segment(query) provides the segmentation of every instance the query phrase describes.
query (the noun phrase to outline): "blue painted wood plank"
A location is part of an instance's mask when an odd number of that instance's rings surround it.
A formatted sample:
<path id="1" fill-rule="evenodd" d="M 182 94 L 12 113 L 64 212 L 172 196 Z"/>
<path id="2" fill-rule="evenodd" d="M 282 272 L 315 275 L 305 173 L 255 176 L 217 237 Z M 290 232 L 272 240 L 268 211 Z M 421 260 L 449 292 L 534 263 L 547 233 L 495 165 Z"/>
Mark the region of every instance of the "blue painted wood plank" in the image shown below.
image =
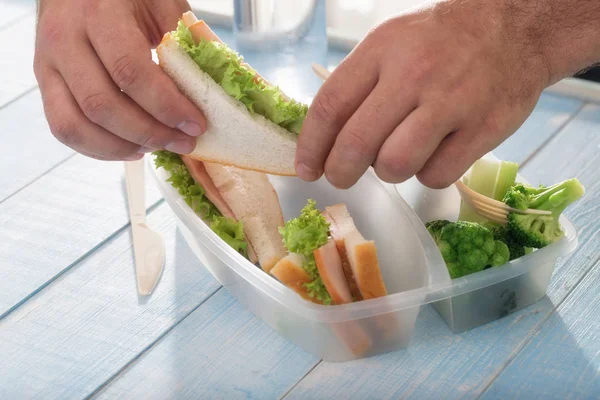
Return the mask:
<path id="1" fill-rule="evenodd" d="M 542 327 L 540 331 L 493 383 L 483 395 L 481 399 L 513 398 L 574 399 L 600 399 L 600 298 L 598 294 L 600 286 L 600 262 L 593 269 Z M 597 251 L 600 255 L 600 241 L 597 241 Z"/>
<path id="2" fill-rule="evenodd" d="M 591 265 L 600 255 L 598 248 L 598 241 L 600 237 L 600 182 L 600 106 L 594 105 L 587 105 L 565 128 L 562 132 L 550 141 L 540 154 L 536 155 L 525 167 L 524 174 L 535 185 L 577 177 L 586 188 L 586 194 L 576 205 L 568 209 L 566 213 L 579 231 L 579 250 L 558 264 L 555 271 L 549 290 L 549 296 L 556 304 L 565 297 L 576 285 L 589 269 Z"/>
<path id="3" fill-rule="evenodd" d="M 556 132 L 562 128 L 583 105 L 582 101 L 568 98 L 547 93 L 543 93 L 539 101 L 534 110 L 522 126 L 509 138 L 500 145 L 493 153 L 498 157 L 508 161 L 512 161 L 522 164 L 550 139 Z"/>
<path id="4" fill-rule="evenodd" d="M 98 399 L 127 398 L 200 398 L 247 399 L 279 399 L 319 361 L 284 339 L 247 310 L 225 290 L 221 289 L 164 337 L 160 342 L 99 393 Z"/>
<path id="5" fill-rule="evenodd" d="M 135 280 L 130 229 L 124 230 L 0 322 L 0 399 L 36 398 L 53 399 L 83 398 L 114 375 L 217 290 L 219 285 L 201 265 L 178 233 L 171 211 L 164 203 L 150 214 L 148 221 L 165 238 L 166 256 L 165 270 L 155 291 L 149 298 L 138 298 Z M 77 241 L 77 236 L 86 235 L 83 231 L 72 230 L 69 236 L 64 238 L 67 247 L 69 241 Z M 51 250 L 37 255 L 47 257 L 51 268 L 53 256 Z"/>
<path id="6" fill-rule="evenodd" d="M 35 90 L 4 107 L 0 109 L 0 141 L 2 145 L 2 157 L 0 157 L 0 170 L 4 172 L 0 173 L 0 203 L 7 197 L 39 177 L 50 169 L 74 154 L 72 150 L 55 139 L 50 132 L 47 121 L 44 115 L 40 92 Z"/>
<path id="7" fill-rule="evenodd" d="M 580 229 L 580 249 L 557 264 L 547 298 L 524 310 L 498 321 L 458 335 L 453 335 L 438 315 L 430 307 L 426 307 L 419 317 L 414 340 L 409 349 L 367 360 L 342 364 L 321 363 L 290 393 L 289 398 L 312 398 L 337 396 L 341 398 L 476 398 L 490 385 L 550 315 L 556 305 L 560 304 L 580 279 L 588 273 L 598 256 L 598 242 L 600 222 L 600 183 L 600 175 L 598 149 L 600 145 L 600 107 L 588 106 L 524 166 L 523 174 L 535 184 L 543 182 L 547 183 L 576 176 L 587 186 L 586 198 L 567 210 L 567 215 Z M 529 371 L 521 371 L 525 376 Z"/>
<path id="8" fill-rule="evenodd" d="M 35 13 L 31 13 L 28 16 L 11 25 L 8 29 L 0 30 L 0 55 L 11 55 L 7 57 L 0 57 L 0 104 L 0 108 L 4 106 L 12 100 L 37 86 L 37 82 L 33 70 L 33 64 L 35 37 Z"/>
<path id="9" fill-rule="evenodd" d="M 228 316 L 219 316 L 219 329 L 214 328 L 211 315 L 219 315 L 230 306 L 227 302 L 213 309 L 205 310 L 218 300 L 215 295 L 172 331 L 158 344 L 103 390 L 101 397 L 127 396 L 136 398 L 157 397 L 198 397 L 201 393 L 208 397 L 236 397 L 241 387 L 246 392 L 250 383 L 250 398 L 275 397 L 283 393 L 289 382 L 275 384 L 277 391 L 265 392 L 255 387 L 254 381 L 246 382 L 245 377 L 252 366 L 240 362 L 234 363 L 227 361 L 244 359 L 239 353 L 247 355 L 245 341 L 241 349 L 232 345 L 228 333 L 240 331 L 239 323 L 263 324 L 244 310 L 242 323 Z M 447 354 L 449 348 L 455 348 L 448 360 L 465 361 L 460 355 L 464 350 L 459 344 L 463 338 L 452 334 L 438 315 L 432 308 L 426 307 L 417 326 L 416 340 L 408 351 L 395 353 L 349 364 L 320 364 L 307 380 L 302 381 L 300 389 L 291 391 L 291 397 L 314 398 L 342 397 L 384 397 L 418 389 L 416 382 L 422 382 L 425 378 L 430 365 L 440 361 L 440 354 Z M 515 342 L 504 340 L 508 330 L 504 323 L 499 322 L 488 326 L 475 332 L 474 342 L 479 344 L 478 337 L 488 341 L 488 345 L 504 350 L 498 354 L 509 354 Z M 526 337 L 532 329 L 531 322 L 536 323 L 535 313 L 529 311 L 521 314 L 519 322 L 511 332 L 513 339 Z M 382 374 L 381 364 L 389 368 L 392 363 L 397 374 L 413 371 L 405 380 L 406 386 L 399 389 L 395 384 L 395 376 L 388 371 Z M 567 118 L 555 118 L 553 123 L 544 124 L 543 129 L 549 130 L 548 137 L 559 129 Z M 258 357 L 252 354 L 251 358 L 278 360 L 270 355 L 271 347 L 263 346 Z M 255 335 L 257 343 L 249 339 L 248 345 L 252 348 L 260 347 L 259 337 L 275 334 L 265 326 L 265 333 Z M 537 312 L 548 312 L 553 306 L 548 301 L 538 304 Z M 503 355 L 500 360 L 489 360 L 493 366 L 505 360 Z M 151 377 L 151 381 L 158 384 L 149 386 L 143 377 Z M 232 369 L 231 373 L 220 372 L 221 366 Z M 314 390 L 303 391 L 305 384 Z M 523 148 L 527 137 L 522 134 Z M 300 369 L 299 376 L 309 369 Z M 472 351 L 481 350 L 474 344 Z M 287 370 L 290 366 L 283 366 L 280 370 Z M 347 375 L 348 379 L 335 380 Z M 164 367 L 175 364 L 180 367 Z M 310 368 L 312 363 L 307 363 L 305 367 Z M 573 110 L 577 108 L 578 104 L 573 104 Z M 328 385 L 332 380 L 336 384 Z M 202 323 L 208 326 L 203 329 Z M 191 346 L 183 345 L 192 342 Z"/>
<path id="10" fill-rule="evenodd" d="M 124 168 L 122 163 L 101 162 L 77 155 L 59 166 L 24 189 L 0 204 L 0 317 L 31 295 L 129 222 L 124 181 Z M 161 197 L 151 178 L 147 177 L 146 205 L 155 204 Z M 2 174 L 13 174 L 20 168 L 18 163 Z M 21 162 L 36 161 L 23 158 Z"/>

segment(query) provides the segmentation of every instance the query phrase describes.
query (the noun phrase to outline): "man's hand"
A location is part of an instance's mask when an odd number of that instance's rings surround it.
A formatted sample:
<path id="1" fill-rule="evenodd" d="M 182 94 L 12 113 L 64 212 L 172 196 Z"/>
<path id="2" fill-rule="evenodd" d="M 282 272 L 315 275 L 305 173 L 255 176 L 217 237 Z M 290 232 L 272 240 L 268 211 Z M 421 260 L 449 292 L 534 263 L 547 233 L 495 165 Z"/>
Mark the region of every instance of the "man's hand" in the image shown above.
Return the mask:
<path id="1" fill-rule="evenodd" d="M 45 112 L 52 132 L 57 139 L 79 152 L 94 158 L 106 160 L 135 160 L 142 157 L 143 153 L 158 149 L 165 149 L 181 154 L 191 152 L 195 145 L 195 138 L 205 130 L 206 122 L 202 114 L 177 88 L 167 75 L 152 61 L 150 49 L 159 43 L 164 32 L 174 29 L 178 19 L 190 7 L 185 0 L 40 0 L 34 65 L 34 69 L 41 91 Z"/>
<path id="2" fill-rule="evenodd" d="M 371 165 L 379 177 L 386 182 L 399 183 L 415 175 L 424 184 L 433 188 L 444 188 L 456 181 L 475 161 L 514 133 L 531 113 L 543 89 L 558 78 L 548 64 L 548 55 L 542 46 L 553 34 L 544 35 L 533 27 L 541 21 L 535 12 L 541 13 L 539 2 L 515 2 L 511 0 L 444 1 L 430 8 L 391 19 L 371 31 L 325 82 L 311 105 L 299 138 L 296 161 L 298 176 L 309 181 L 316 180 L 323 174 L 337 188 L 351 187 Z M 568 3 L 575 0 L 556 0 Z"/>

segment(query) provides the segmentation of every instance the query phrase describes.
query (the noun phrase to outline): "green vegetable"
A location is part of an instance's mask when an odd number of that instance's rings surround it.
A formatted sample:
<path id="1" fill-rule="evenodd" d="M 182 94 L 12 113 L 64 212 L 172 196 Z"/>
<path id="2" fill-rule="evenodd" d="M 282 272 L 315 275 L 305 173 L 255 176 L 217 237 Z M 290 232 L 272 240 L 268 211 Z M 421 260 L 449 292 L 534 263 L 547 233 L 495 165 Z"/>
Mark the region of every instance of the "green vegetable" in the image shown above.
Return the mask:
<path id="1" fill-rule="evenodd" d="M 507 227 L 490 222 L 482 224 L 493 233 L 494 239 L 502 242 L 506 244 L 508 248 L 510 254 L 509 261 L 516 259 L 525 255 L 526 253 L 526 248 L 517 241 L 510 233 Z"/>
<path id="2" fill-rule="evenodd" d="M 298 135 L 307 112 L 309 106 L 286 98 L 280 89 L 267 83 L 258 77 L 256 71 L 247 66 L 242 64 L 243 58 L 224 44 L 212 41 L 202 41 L 196 45 L 188 28 L 183 22 L 179 21 L 177 30 L 172 33 L 178 43 L 196 63 L 207 74 L 224 89 L 226 93 L 243 103 L 251 113 L 257 113 L 294 134 Z"/>
<path id="3" fill-rule="evenodd" d="M 492 232 L 480 224 L 467 221 L 450 222 L 442 220 L 428 222 L 426 226 L 437 245 L 447 266 L 451 278 L 454 279 L 480 271 L 488 267 L 493 267 L 505 264 L 509 259 L 509 248 L 502 242 L 494 239 Z"/>
<path id="4" fill-rule="evenodd" d="M 247 256 L 247 243 L 244 235 L 242 222 L 226 218 L 219 211 L 205 196 L 205 190 L 193 180 L 187 168 L 181 159 L 179 155 L 166 151 L 157 151 L 153 153 L 156 156 L 155 163 L 156 168 L 164 168 L 171 176 L 166 180 L 175 188 L 192 210 L 204 220 L 209 222 L 211 229 L 229 245 L 244 256 Z"/>
<path id="5" fill-rule="evenodd" d="M 510 188 L 503 200 L 509 206 L 520 210 L 531 209 L 551 211 L 551 215 L 522 214 L 514 212 L 508 214 L 508 230 L 516 241 L 526 247 L 542 248 L 559 240 L 565 235 L 560 225 L 559 218 L 562 213 L 569 205 L 578 200 L 584 195 L 585 189 L 577 179 L 573 178 L 548 187 L 541 186 L 536 188 L 521 184 L 517 184 Z"/>
<path id="6" fill-rule="evenodd" d="M 312 280 L 311 282 L 305 285 L 308 291 L 309 296 L 318 300 L 327 305 L 331 303 L 331 296 L 327 291 L 318 271 L 313 251 L 327 243 L 329 234 L 329 225 L 322 214 L 316 207 L 316 202 L 313 200 L 309 200 L 307 205 L 302 210 L 300 216 L 287 222 L 285 226 L 279 229 L 282 236 L 285 247 L 292 253 L 302 254 L 305 258 L 305 263 L 303 267 Z"/>
<path id="7" fill-rule="evenodd" d="M 496 160 L 479 159 L 473 165 L 469 174 L 462 180 L 467 186 L 476 192 L 499 201 L 501 201 L 509 188 L 514 185 L 518 170 L 518 164 L 512 162 Z M 467 204 L 462 201 L 458 220 L 477 222 L 484 222 L 487 220 L 479 214 Z"/>

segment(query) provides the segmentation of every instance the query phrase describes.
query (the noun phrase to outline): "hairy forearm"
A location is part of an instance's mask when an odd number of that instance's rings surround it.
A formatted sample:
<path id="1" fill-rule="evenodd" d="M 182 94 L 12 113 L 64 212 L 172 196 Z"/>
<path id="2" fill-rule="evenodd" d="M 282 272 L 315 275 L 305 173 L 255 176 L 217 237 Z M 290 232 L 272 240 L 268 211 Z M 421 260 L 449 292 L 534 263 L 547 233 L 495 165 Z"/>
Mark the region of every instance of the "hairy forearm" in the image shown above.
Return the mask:
<path id="1" fill-rule="evenodd" d="M 582 70 L 600 62 L 600 0 L 504 0 L 496 2 L 501 8 L 502 19 L 511 26 L 512 40 L 522 40 L 537 51 L 547 69 L 548 75 L 548 85 L 555 83 L 561 79 L 573 75 Z"/>

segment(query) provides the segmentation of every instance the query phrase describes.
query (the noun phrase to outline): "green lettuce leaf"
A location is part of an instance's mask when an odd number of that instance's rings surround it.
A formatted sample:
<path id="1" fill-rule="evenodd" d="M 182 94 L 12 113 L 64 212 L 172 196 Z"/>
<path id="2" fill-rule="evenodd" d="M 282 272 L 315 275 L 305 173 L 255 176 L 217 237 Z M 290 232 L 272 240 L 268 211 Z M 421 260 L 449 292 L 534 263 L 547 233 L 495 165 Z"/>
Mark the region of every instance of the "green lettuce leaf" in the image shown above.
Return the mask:
<path id="1" fill-rule="evenodd" d="M 257 78 L 257 72 L 242 63 L 244 58 L 224 44 L 210 41 L 202 41 L 197 45 L 195 44 L 190 31 L 183 22 L 179 21 L 177 30 L 171 33 L 179 44 L 204 72 L 205 72 L 231 96 L 244 104 L 251 113 L 257 113 L 294 134 L 298 135 L 309 107 L 292 99 L 286 100 L 283 93 L 278 87 L 267 84 L 261 79 Z"/>
<path id="2" fill-rule="evenodd" d="M 290 252 L 300 254 L 305 257 L 305 263 L 303 267 L 312 280 L 311 282 L 305 285 L 308 291 L 309 296 L 317 299 L 325 304 L 331 304 L 331 296 L 327 291 L 318 271 L 313 251 L 327 243 L 329 230 L 329 225 L 322 214 L 316 207 L 316 202 L 313 200 L 309 200 L 307 205 L 302 210 L 300 216 L 287 222 L 284 227 L 279 229 L 281 235 L 285 246 Z"/>
<path id="3" fill-rule="evenodd" d="M 204 220 L 209 221 L 211 229 L 229 245 L 244 256 L 247 256 L 247 243 L 244 235 L 242 222 L 224 217 L 214 205 L 206 198 L 204 189 L 194 181 L 188 170 L 179 155 L 168 151 L 155 151 L 155 167 L 165 169 L 170 175 L 167 181 L 175 188 L 192 210 Z"/>
<path id="4" fill-rule="evenodd" d="M 236 221 L 232 219 L 225 218 L 224 216 L 214 216 L 210 228 L 216 233 L 230 246 L 247 257 L 247 244 L 243 229 L 243 225 L 241 221 Z"/>

